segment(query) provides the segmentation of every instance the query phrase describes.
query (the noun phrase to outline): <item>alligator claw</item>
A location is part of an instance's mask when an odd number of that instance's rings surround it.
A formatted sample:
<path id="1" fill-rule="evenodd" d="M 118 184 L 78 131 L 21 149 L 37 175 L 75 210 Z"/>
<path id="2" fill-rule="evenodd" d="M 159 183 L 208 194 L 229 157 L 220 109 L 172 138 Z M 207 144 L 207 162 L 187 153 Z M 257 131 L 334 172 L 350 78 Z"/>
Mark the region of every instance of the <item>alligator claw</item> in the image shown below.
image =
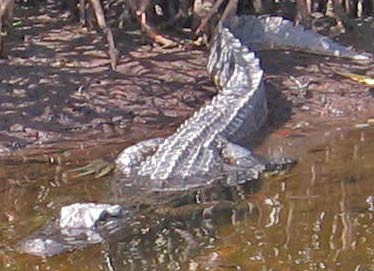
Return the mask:
<path id="1" fill-rule="evenodd" d="M 100 178 L 109 175 L 115 168 L 115 164 L 104 160 L 102 159 L 96 159 L 85 166 L 69 170 L 68 172 L 72 173 L 73 172 L 80 172 L 80 173 L 73 176 L 75 178 L 83 177 L 86 176 L 90 175 L 94 175 L 94 178 Z"/>
<path id="2" fill-rule="evenodd" d="M 100 178 L 108 175 L 115 169 L 115 165 L 112 163 L 108 163 L 105 167 L 100 169 L 100 171 L 96 173 L 95 178 Z"/>

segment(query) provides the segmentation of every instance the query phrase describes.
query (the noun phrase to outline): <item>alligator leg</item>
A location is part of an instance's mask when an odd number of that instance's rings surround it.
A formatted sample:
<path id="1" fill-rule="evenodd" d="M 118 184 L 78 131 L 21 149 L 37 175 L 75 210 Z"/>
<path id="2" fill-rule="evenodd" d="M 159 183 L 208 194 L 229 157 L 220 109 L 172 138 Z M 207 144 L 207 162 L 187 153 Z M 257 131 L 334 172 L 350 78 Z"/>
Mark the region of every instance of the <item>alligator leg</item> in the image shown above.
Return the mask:
<path id="1" fill-rule="evenodd" d="M 242 168 L 246 168 L 263 169 L 264 165 L 256 158 L 250 150 L 244 147 L 234 143 L 230 142 L 226 143 L 223 149 L 221 154 L 223 158 L 228 165 Z"/>
<path id="2" fill-rule="evenodd" d="M 76 178 L 77 178 L 90 175 L 94 175 L 96 179 L 97 178 L 100 178 L 106 176 L 110 173 L 115 169 L 115 166 L 113 162 L 111 162 L 101 159 L 96 159 L 85 166 L 69 170 L 66 172 L 69 173 L 78 172 L 78 174 L 71 177 Z"/>
<path id="3" fill-rule="evenodd" d="M 251 180 L 255 180 L 259 178 L 261 173 L 265 170 L 265 165 L 256 158 L 250 150 L 234 143 L 228 142 L 223 148 L 221 153 L 222 157 L 225 162 L 224 168 L 225 174 L 226 184 L 237 184 L 246 182 Z"/>
<path id="4" fill-rule="evenodd" d="M 163 138 L 155 138 L 139 142 L 139 143 L 129 147 L 122 151 L 116 160 L 115 164 L 111 162 L 101 159 L 97 159 L 91 162 L 85 166 L 73 169 L 67 171 L 67 173 L 71 173 L 78 172 L 78 174 L 71 176 L 74 178 L 85 177 L 83 176 L 94 175 L 97 179 L 106 176 L 114 170 L 117 165 L 122 172 L 127 176 L 130 176 L 132 171 L 138 167 L 146 158 L 151 155 L 156 151 L 158 147 L 164 140 Z"/>
<path id="5" fill-rule="evenodd" d="M 274 158 L 270 160 L 262 162 L 257 159 L 250 150 L 239 145 L 230 142 L 225 144 L 221 154 L 223 158 L 226 163 L 225 165 L 226 179 L 227 179 L 226 183 L 230 184 L 234 184 L 243 183 L 250 180 L 254 180 L 259 178 L 261 173 L 265 173 L 265 176 L 271 176 L 276 175 L 282 172 L 289 170 L 296 165 L 297 161 L 291 158 L 283 157 Z"/>
<path id="6" fill-rule="evenodd" d="M 149 156 L 155 153 L 158 149 L 159 145 L 163 143 L 165 139 L 163 138 L 155 138 L 142 141 L 125 149 L 121 152 L 116 160 L 116 164 L 119 168 L 126 176 L 130 176 L 134 169 L 135 169 Z"/>

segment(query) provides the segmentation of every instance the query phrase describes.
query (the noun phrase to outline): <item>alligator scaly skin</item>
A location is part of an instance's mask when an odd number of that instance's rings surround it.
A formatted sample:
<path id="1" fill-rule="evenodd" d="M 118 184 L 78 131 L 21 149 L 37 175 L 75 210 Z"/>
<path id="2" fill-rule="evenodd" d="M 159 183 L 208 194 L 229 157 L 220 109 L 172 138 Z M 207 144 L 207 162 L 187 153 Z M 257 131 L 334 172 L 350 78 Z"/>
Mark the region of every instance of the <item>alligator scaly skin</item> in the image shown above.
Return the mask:
<path id="1" fill-rule="evenodd" d="M 213 99 L 210 103 L 204 106 L 189 119 L 182 124 L 173 135 L 165 139 L 154 154 L 146 158 L 135 171 L 137 176 L 144 176 L 152 180 L 164 180 L 169 179 L 180 180 L 180 183 L 173 183 L 172 188 L 168 182 L 151 181 L 154 185 L 171 190 L 182 190 L 192 186 L 192 183 L 185 183 L 186 178 L 194 176 L 201 177 L 222 171 L 225 163 L 221 153 L 228 142 L 234 142 L 244 126 L 249 128 L 245 130 L 254 132 L 261 126 L 266 119 L 267 113 L 266 99 L 262 81 L 263 72 L 254 53 L 249 51 L 247 47 L 243 46 L 225 27 L 214 38 L 209 64 L 212 74 L 220 89 L 219 93 Z M 253 168 L 263 169 L 263 164 L 253 159 Z M 120 155 L 117 163 L 122 163 L 130 155 L 128 151 L 126 155 Z M 127 173 L 131 171 L 127 165 L 122 170 Z"/>
<path id="2" fill-rule="evenodd" d="M 237 17 L 232 20 L 227 26 L 232 32 L 235 37 L 239 38 L 243 45 L 248 47 L 252 50 L 256 51 L 270 49 L 277 49 L 299 51 L 315 54 L 358 60 L 367 60 L 371 57 L 366 54 L 360 54 L 346 47 L 335 42 L 329 38 L 311 30 L 306 30 L 302 25 L 294 26 L 293 22 L 278 16 L 263 15 L 259 16 L 248 15 Z"/>
<path id="3" fill-rule="evenodd" d="M 209 183 L 207 176 L 212 176 L 229 170 L 244 169 L 244 171 L 252 171 L 254 177 L 266 168 L 255 158 L 250 150 L 234 144 L 242 133 L 249 134 L 256 132 L 266 120 L 267 112 L 265 90 L 263 86 L 263 72 L 258 59 L 252 51 L 269 48 L 284 48 L 304 51 L 312 53 L 358 59 L 367 59 L 366 55 L 360 55 L 318 34 L 299 27 L 294 27 L 292 23 L 279 17 L 263 16 L 245 16 L 233 19 L 228 25 L 218 27 L 209 55 L 208 70 L 219 89 L 218 95 L 208 104 L 204 106 L 181 126 L 177 130 L 174 134 L 165 139 L 160 138 L 150 139 L 126 148 L 119 156 L 116 162 L 123 173 L 139 184 L 143 180 L 150 185 L 151 190 L 182 190 Z M 50 256 L 99 242 L 104 238 L 98 227 L 102 223 L 110 234 L 116 231 L 118 226 L 125 229 L 135 221 L 134 215 L 124 207 L 98 204 L 73 204 L 62 210 L 58 219 L 19 243 L 19 249 L 24 252 L 41 256 Z M 236 165 L 231 167 L 226 164 L 227 158 L 236 158 Z M 196 176 L 201 177 L 200 182 L 193 182 Z M 232 183 L 236 183 L 235 177 Z"/>
<path id="4" fill-rule="evenodd" d="M 259 60 L 252 51 L 272 48 L 289 49 L 324 55 L 354 59 L 367 59 L 367 55 L 361 55 L 317 33 L 307 30 L 300 26 L 295 26 L 289 21 L 277 16 L 250 16 L 234 17 L 228 24 L 218 26 L 215 37 L 212 42 L 207 69 L 219 89 L 218 93 L 209 104 L 205 105 L 189 119 L 180 126 L 175 133 L 167 138 L 158 146 L 154 146 L 155 153 L 150 156 L 149 151 L 142 152 L 142 142 L 135 146 L 145 156 L 132 154 L 130 150 L 125 149 L 117 159 L 117 163 L 127 175 L 146 180 L 150 183 L 153 190 L 180 190 L 187 189 L 195 184 L 186 178 L 195 177 L 204 177 L 216 174 L 225 170 L 225 158 L 222 153 L 227 145 L 237 141 L 240 134 L 254 134 L 266 120 L 267 114 L 266 96 L 263 84 L 263 72 Z M 248 157 L 253 163 L 249 165 L 252 169 L 260 173 L 265 167 L 249 152 Z M 135 163 L 128 163 L 130 157 L 138 157 Z"/>

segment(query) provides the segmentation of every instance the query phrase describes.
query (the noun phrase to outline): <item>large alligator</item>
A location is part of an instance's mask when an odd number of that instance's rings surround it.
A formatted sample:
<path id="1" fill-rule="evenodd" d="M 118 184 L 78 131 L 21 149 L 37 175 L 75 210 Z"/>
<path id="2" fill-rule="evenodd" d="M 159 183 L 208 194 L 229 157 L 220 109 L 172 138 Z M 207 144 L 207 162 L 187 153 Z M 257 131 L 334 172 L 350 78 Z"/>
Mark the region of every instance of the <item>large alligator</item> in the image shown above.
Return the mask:
<path id="1" fill-rule="evenodd" d="M 255 157 L 251 151 L 237 144 L 242 135 L 250 135 L 256 132 L 263 124 L 267 117 L 267 105 L 265 91 L 263 83 L 263 72 L 258 59 L 253 51 L 271 48 L 291 49 L 313 53 L 355 59 L 367 59 L 367 56 L 358 54 L 313 31 L 305 30 L 300 26 L 293 26 L 292 22 L 285 20 L 280 17 L 264 16 L 242 16 L 234 19 L 228 24 L 224 26 L 219 26 L 211 46 L 207 70 L 220 90 L 210 103 L 204 106 L 177 129 L 175 133 L 165 139 L 159 138 L 146 140 L 124 150 L 119 156 L 116 162 L 120 169 L 138 185 L 146 185 L 153 190 L 182 190 L 205 184 L 211 177 L 224 172 L 236 172 L 243 168 L 250 176 L 245 177 L 256 178 L 265 168 L 264 164 Z M 242 180 L 233 180 L 237 183 Z"/>
<path id="2" fill-rule="evenodd" d="M 243 16 L 234 18 L 227 24 L 218 26 L 216 33 L 212 41 L 207 69 L 219 90 L 217 95 L 177 129 L 175 133 L 165 139 L 159 138 L 147 140 L 125 149 L 116 160 L 118 166 L 126 177 L 120 184 L 127 189 L 154 191 L 178 191 L 211 184 L 218 178 L 229 185 L 247 182 L 258 178 L 267 168 L 267 163 L 256 158 L 250 150 L 238 144 L 241 136 L 255 133 L 263 124 L 267 117 L 267 106 L 263 78 L 263 72 L 259 60 L 253 51 L 272 48 L 286 49 L 359 60 L 366 60 L 368 56 L 356 53 L 313 31 L 305 30 L 300 26 L 294 26 L 290 21 L 274 16 Z M 101 242 L 103 238 L 98 232 L 98 224 L 104 221 L 113 221 L 119 217 L 126 217 L 130 220 L 129 209 L 119 205 L 87 204 L 74 204 L 63 208 L 57 220 L 25 240 L 20 245 L 21 250 L 35 255 L 52 255 L 91 243 Z M 125 227 L 130 222 L 121 220 Z"/>

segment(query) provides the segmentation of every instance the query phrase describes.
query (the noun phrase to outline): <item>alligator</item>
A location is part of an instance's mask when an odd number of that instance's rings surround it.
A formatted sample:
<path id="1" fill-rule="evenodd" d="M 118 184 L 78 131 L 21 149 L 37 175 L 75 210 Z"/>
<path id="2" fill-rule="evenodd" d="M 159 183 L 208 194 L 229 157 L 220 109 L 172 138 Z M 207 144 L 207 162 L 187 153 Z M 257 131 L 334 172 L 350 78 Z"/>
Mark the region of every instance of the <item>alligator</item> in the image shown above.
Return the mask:
<path id="1" fill-rule="evenodd" d="M 220 90 L 210 103 L 204 106 L 178 128 L 175 133 L 165 139 L 161 138 L 152 139 L 141 142 L 124 150 L 117 158 L 116 163 L 125 175 L 138 184 L 147 185 L 153 190 L 182 190 L 205 184 L 213 176 L 223 172 L 230 172 L 237 173 L 239 169 L 243 169 L 248 174 L 243 180 L 255 178 L 266 168 L 265 164 L 257 159 L 251 151 L 238 144 L 242 135 L 251 136 L 265 123 L 267 116 L 267 104 L 263 80 L 263 72 L 259 60 L 253 51 L 272 48 L 290 49 L 313 53 L 362 60 L 366 60 L 368 56 L 356 53 L 313 31 L 305 30 L 300 26 L 294 26 L 291 22 L 280 17 L 266 16 L 249 16 L 236 17 L 228 24 L 219 26 L 217 32 L 212 42 L 207 68 L 215 83 Z M 239 179 L 234 183 L 243 181 Z"/>
<path id="2" fill-rule="evenodd" d="M 177 129 L 175 133 L 168 137 L 151 139 L 138 143 L 123 150 L 116 160 L 117 166 L 125 177 L 119 183 L 128 190 L 164 192 L 189 190 L 216 184 L 217 180 L 224 185 L 236 185 L 259 179 L 264 172 L 275 168 L 279 165 L 291 165 L 291 161 L 286 159 L 279 163 L 269 163 L 258 158 L 248 149 L 240 144 L 240 140 L 243 135 L 250 136 L 257 132 L 266 121 L 268 111 L 263 78 L 263 71 L 255 52 L 264 49 L 284 49 L 356 60 L 369 60 L 369 55 L 359 54 L 319 34 L 299 26 L 294 26 L 292 22 L 277 16 L 258 16 L 248 15 L 233 18 L 228 22 L 218 26 L 211 44 L 207 69 L 219 90 L 217 95 Z M 63 207 L 57 220 L 21 242 L 20 247 L 21 251 L 38 255 L 49 256 L 89 244 L 103 241 L 103 237 L 98 232 L 98 224 L 121 221 L 122 228 L 129 224 L 133 213 L 127 206 L 79 203 Z M 116 229 L 119 223 L 113 223 L 117 226 L 108 228 Z"/>

